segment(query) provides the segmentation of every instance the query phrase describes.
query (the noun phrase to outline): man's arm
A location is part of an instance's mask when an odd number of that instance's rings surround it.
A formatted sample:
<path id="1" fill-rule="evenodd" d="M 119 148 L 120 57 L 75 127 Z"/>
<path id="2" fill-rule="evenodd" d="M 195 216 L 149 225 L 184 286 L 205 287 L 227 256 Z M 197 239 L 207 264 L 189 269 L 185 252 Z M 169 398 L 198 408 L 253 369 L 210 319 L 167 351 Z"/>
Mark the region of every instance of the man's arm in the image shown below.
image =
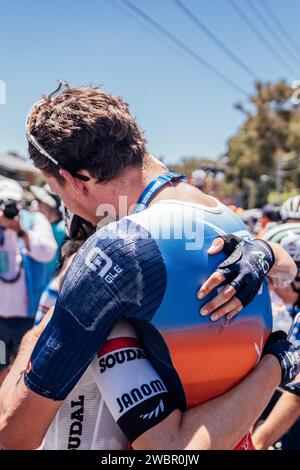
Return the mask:
<path id="1" fill-rule="evenodd" d="M 247 433 L 267 404 L 280 380 L 281 371 L 278 361 L 271 356 L 266 356 L 252 373 L 231 391 L 215 399 L 182 413 L 178 410 L 174 410 L 166 419 L 137 438 L 133 444 L 135 449 L 195 449 L 199 450 L 214 449 L 232 449 Z M 0 445 L 7 449 L 34 449 L 39 446 L 51 422 L 62 403 L 41 396 L 29 390 L 21 378 L 11 393 L 5 412 L 2 412 L 0 420 Z"/>
<path id="2" fill-rule="evenodd" d="M 42 332 L 50 319 L 53 312 L 53 308 L 50 308 L 46 314 L 41 322 L 25 334 L 23 338 L 19 347 L 18 353 L 13 363 L 10 368 L 9 372 L 0 388 L 0 413 L 4 412 L 6 408 L 6 403 L 10 396 L 11 391 L 12 391 L 20 379 L 28 364 L 33 350 Z"/>
<path id="3" fill-rule="evenodd" d="M 264 357 L 255 369 L 239 384 L 230 391 L 219 397 L 181 413 L 177 410 L 170 414 L 164 421 L 140 436 L 133 444 L 134 449 L 152 449 L 161 450 L 165 449 L 212 450 L 232 450 L 249 431 L 267 405 L 276 387 L 280 383 L 281 371 L 277 359 L 269 355 Z"/>
<path id="4" fill-rule="evenodd" d="M 270 335 L 264 348 L 262 361 L 258 365 L 241 383 L 228 392 L 217 398 L 202 404 L 183 413 L 177 410 L 172 413 L 162 422 L 149 428 L 146 432 L 141 431 L 140 418 L 149 418 L 163 406 L 153 407 L 145 406 L 148 411 L 146 415 L 140 412 L 135 414 L 135 421 L 130 420 L 130 426 L 134 428 L 136 433 L 139 432 L 133 440 L 133 447 L 137 449 L 211 449 L 215 450 L 222 449 L 233 449 L 250 430 L 268 403 L 277 385 L 285 386 L 299 374 L 300 368 L 300 354 L 287 339 L 284 332 L 279 331 Z M 124 433 L 130 438 L 128 422 L 124 426 L 122 420 L 121 427 Z M 109 388 L 105 386 L 105 376 L 102 380 L 104 384 L 104 398 L 109 395 Z M 114 417 L 114 407 L 108 398 L 107 405 Z M 118 421 L 119 425 L 121 421 L 119 417 Z"/>
<path id="5" fill-rule="evenodd" d="M 295 263 L 291 257 L 278 243 L 268 242 L 272 249 L 275 256 L 275 262 L 273 266 L 268 275 L 272 280 L 274 285 L 278 287 L 286 287 L 290 285 L 296 277 L 297 271 L 297 267 Z"/>
<path id="6" fill-rule="evenodd" d="M 38 448 L 41 444 L 50 424 L 55 416 L 62 403 L 57 401 L 50 400 L 36 394 L 28 389 L 25 385 L 22 376 L 12 392 L 11 390 L 11 395 L 6 402 L 6 407 L 5 412 L 2 412 L 0 418 L 0 448 L 11 450 L 25 450 L 29 449 L 33 450 Z"/>
<path id="7" fill-rule="evenodd" d="M 46 432 L 60 405 L 57 401 L 47 416 L 43 413 L 43 406 L 41 409 L 42 413 L 36 412 L 35 408 L 32 408 L 31 420 L 21 420 L 18 427 L 18 421 L 14 420 L 15 413 L 20 414 L 21 410 L 17 404 L 22 402 L 24 406 L 27 399 L 27 391 L 20 385 L 23 381 L 23 373 L 27 366 L 33 349 L 48 321 L 52 312 L 51 308 L 41 323 L 25 334 L 20 345 L 18 354 L 7 376 L 0 389 L 0 446 L 10 449 L 18 448 L 23 449 L 34 449 L 40 446 Z"/>
<path id="8" fill-rule="evenodd" d="M 289 430 L 300 416 L 300 397 L 288 392 L 284 392 L 267 418 L 255 431 L 253 435 L 253 441 L 254 445 L 257 450 L 264 450 L 274 443 Z M 300 376 L 298 376 L 298 380 L 300 380 Z"/>
<path id="9" fill-rule="evenodd" d="M 227 243 L 227 255 L 234 256 L 235 252 L 240 253 L 236 260 L 236 266 L 233 262 L 229 267 L 228 277 L 232 279 L 235 268 L 236 270 L 236 276 L 240 279 L 238 284 L 242 290 L 244 284 L 248 284 L 248 295 L 251 291 L 250 286 L 252 287 L 252 294 L 248 300 L 244 298 L 242 302 L 235 287 L 229 283 L 224 289 L 209 302 L 204 305 L 201 310 L 201 315 L 211 315 L 211 319 L 215 321 L 226 315 L 227 319 L 231 319 L 247 305 L 258 291 L 266 275 L 270 278 L 275 286 L 282 287 L 288 286 L 294 279 L 297 273 L 297 267 L 291 256 L 279 245 L 268 241 L 274 255 L 274 264 L 268 273 L 263 271 L 258 272 L 257 267 L 254 269 L 253 264 L 257 255 L 261 248 L 258 244 L 265 243 L 259 240 L 253 242 L 253 249 L 249 252 L 252 257 L 252 261 L 247 255 L 247 245 L 239 247 L 238 245 L 229 247 L 229 243 Z M 201 287 L 198 292 L 198 298 L 202 299 L 212 292 L 212 290 L 221 285 L 225 280 L 224 270 L 216 270 Z M 225 242 L 223 238 L 217 237 L 207 252 L 211 255 L 219 253 L 224 249 Z M 232 238 L 232 235 L 227 236 Z M 256 249 L 256 242 L 258 245 Z"/>

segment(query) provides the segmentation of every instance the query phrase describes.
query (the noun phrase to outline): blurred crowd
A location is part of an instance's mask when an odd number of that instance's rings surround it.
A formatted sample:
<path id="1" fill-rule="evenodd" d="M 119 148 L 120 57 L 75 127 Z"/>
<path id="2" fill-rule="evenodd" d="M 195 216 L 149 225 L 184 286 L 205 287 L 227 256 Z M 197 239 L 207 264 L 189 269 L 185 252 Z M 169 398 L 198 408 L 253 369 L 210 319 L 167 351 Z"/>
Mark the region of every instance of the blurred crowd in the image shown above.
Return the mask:
<path id="1" fill-rule="evenodd" d="M 0 384 L 5 377 L 7 370 L 7 365 L 11 363 L 15 356 L 21 339 L 32 326 L 43 293 L 48 287 L 51 281 L 56 276 L 62 246 L 66 237 L 65 228 L 60 209 L 60 199 L 47 187 L 30 186 L 25 193 L 20 184 L 11 179 L 3 178 L 0 182 L 0 290 L 0 323 L 1 337 L 5 344 L 5 358 L 1 358 L 0 369 Z"/>

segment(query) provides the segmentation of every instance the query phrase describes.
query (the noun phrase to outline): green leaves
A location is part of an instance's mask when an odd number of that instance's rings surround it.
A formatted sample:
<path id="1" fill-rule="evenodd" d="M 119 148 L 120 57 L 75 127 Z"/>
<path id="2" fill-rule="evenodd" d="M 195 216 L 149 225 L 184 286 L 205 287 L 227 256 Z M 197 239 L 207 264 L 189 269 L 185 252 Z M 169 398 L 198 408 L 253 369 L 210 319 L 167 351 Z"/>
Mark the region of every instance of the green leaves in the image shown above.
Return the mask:
<path id="1" fill-rule="evenodd" d="M 228 174 L 233 174 L 236 186 L 241 188 L 246 200 L 249 189 L 249 179 L 255 182 L 257 194 L 256 204 L 266 203 L 271 189 L 278 189 L 278 176 L 282 181 L 280 190 L 284 190 L 285 184 L 290 190 L 290 187 L 299 187 L 300 175 L 300 105 L 293 104 L 292 97 L 295 90 L 284 81 L 280 81 L 276 83 L 267 83 L 257 82 L 256 87 L 256 94 L 250 97 L 248 109 L 238 103 L 235 107 L 243 112 L 245 119 L 239 130 L 228 142 L 227 154 L 228 158 Z M 278 171 L 278 162 L 279 157 L 283 163 Z M 262 174 L 268 176 L 268 182 L 265 178 L 261 178 Z"/>

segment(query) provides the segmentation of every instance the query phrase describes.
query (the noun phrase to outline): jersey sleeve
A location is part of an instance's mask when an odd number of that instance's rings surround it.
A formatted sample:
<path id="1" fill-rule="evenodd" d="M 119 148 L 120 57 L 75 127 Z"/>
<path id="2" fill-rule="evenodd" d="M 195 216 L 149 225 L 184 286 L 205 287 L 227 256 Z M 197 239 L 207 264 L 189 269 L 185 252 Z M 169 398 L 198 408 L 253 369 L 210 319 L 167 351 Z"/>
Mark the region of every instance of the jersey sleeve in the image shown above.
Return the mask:
<path id="1" fill-rule="evenodd" d="M 132 442 L 142 434 L 166 418 L 177 406 L 164 381 L 152 365 L 144 348 L 135 331 L 129 323 L 121 320 L 114 328 L 104 345 L 97 354 L 91 364 L 90 369 L 104 401 L 112 416 L 128 440 Z"/>
<path id="2" fill-rule="evenodd" d="M 119 222 L 111 224 L 100 230 L 85 243 L 76 256 L 68 272 L 57 301 L 52 317 L 36 345 L 32 354 L 24 379 L 27 386 L 36 393 L 55 400 L 64 400 L 78 381 L 102 346 L 116 323 L 122 318 L 136 320 L 139 325 L 148 325 L 160 304 L 166 290 L 166 271 L 161 253 L 155 241 L 145 229 L 128 219 L 123 219 Z M 161 350 L 166 354 L 166 346 L 162 345 Z M 160 363 L 166 364 L 170 359 L 164 359 Z M 155 353 L 157 363 L 159 353 Z M 157 345 L 151 349 L 157 351 Z"/>

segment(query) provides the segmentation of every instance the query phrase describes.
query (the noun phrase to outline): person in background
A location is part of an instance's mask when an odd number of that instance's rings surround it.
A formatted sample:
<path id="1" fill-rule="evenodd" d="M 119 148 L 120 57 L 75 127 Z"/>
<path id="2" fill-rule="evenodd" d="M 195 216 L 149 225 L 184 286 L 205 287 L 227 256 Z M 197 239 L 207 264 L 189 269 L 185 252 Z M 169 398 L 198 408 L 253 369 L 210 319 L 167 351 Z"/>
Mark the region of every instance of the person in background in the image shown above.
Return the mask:
<path id="1" fill-rule="evenodd" d="M 244 210 L 243 214 L 241 214 L 241 217 L 244 223 L 247 227 L 250 232 L 256 237 L 260 229 L 260 225 L 259 221 L 261 220 L 262 214 L 262 210 L 257 208 L 253 208 L 253 209 Z"/>
<path id="2" fill-rule="evenodd" d="M 262 217 L 260 222 L 261 226 L 261 227 L 257 235 L 257 238 L 262 238 L 265 232 L 271 228 L 277 225 L 278 222 L 280 221 L 279 208 L 271 204 L 266 204 L 262 209 Z"/>
<path id="3" fill-rule="evenodd" d="M 270 447 L 283 450 L 300 450 L 300 394 L 299 390 L 289 386 L 288 390 L 280 390 L 276 391 L 271 401 L 263 414 L 262 419 L 264 420 L 254 433 L 254 445 L 257 450 L 264 450 Z M 288 333 L 296 315 L 300 310 L 300 223 L 294 223 L 281 224 L 265 233 L 263 240 L 277 243 L 288 252 L 295 262 L 297 266 L 297 273 L 296 277 L 292 283 L 286 286 L 273 286 L 271 282 L 271 295 L 273 319 L 273 330 L 280 329 Z M 300 325 L 297 321 L 297 326 L 294 330 L 291 340 L 296 347 L 300 344 Z M 294 219 L 296 214 L 286 213 L 287 219 Z M 300 380 L 300 376 L 297 377 L 296 382 Z"/>
<path id="4" fill-rule="evenodd" d="M 300 446 L 300 396 L 289 392 L 285 391 L 279 399 L 265 421 L 254 431 L 253 438 L 253 443 L 256 450 L 266 450 L 270 448 L 277 450 L 299 450 Z M 300 376 L 298 376 L 298 381 L 300 380 Z"/>
<path id="5" fill-rule="evenodd" d="M 52 193 L 48 185 L 43 186 L 45 187 L 31 186 L 30 189 L 38 203 L 38 211 L 40 212 L 47 218 L 51 225 L 54 237 L 56 241 L 58 249 L 56 255 L 50 264 L 50 272 L 51 276 L 55 274 L 57 270 L 60 259 L 62 245 L 66 239 L 66 235 L 64 223 L 62 219 L 62 214 L 60 208 L 61 203 L 60 199 L 56 194 Z"/>
<path id="6" fill-rule="evenodd" d="M 300 223 L 300 195 L 296 195 L 287 199 L 282 205 L 280 211 L 280 215 L 283 222 L 288 223 Z"/>
<path id="7" fill-rule="evenodd" d="M 95 231 L 95 227 L 91 224 L 78 216 L 68 212 L 64 205 L 62 205 L 62 210 L 64 214 L 64 219 L 65 232 L 67 236 L 67 241 L 64 242 L 61 249 L 61 256 L 57 271 L 57 275 L 51 279 L 41 296 L 39 305 L 35 316 L 34 323 L 35 326 L 41 323 L 41 322 L 51 307 L 54 307 L 57 299 L 60 286 L 62 282 L 61 280 L 64 276 L 70 263 L 69 260 L 73 258 L 76 253 L 83 244 Z"/>
<path id="8" fill-rule="evenodd" d="M 5 363 L 0 365 L 0 385 L 4 379 L 10 362 L 15 357 L 20 340 L 31 327 L 41 295 L 50 278 L 49 263 L 55 255 L 57 247 L 49 222 L 41 213 L 32 213 L 22 209 L 23 189 L 17 182 L 6 178 L 0 181 L 0 290 L 1 294 L 0 301 L 0 339 L 5 345 Z"/>

